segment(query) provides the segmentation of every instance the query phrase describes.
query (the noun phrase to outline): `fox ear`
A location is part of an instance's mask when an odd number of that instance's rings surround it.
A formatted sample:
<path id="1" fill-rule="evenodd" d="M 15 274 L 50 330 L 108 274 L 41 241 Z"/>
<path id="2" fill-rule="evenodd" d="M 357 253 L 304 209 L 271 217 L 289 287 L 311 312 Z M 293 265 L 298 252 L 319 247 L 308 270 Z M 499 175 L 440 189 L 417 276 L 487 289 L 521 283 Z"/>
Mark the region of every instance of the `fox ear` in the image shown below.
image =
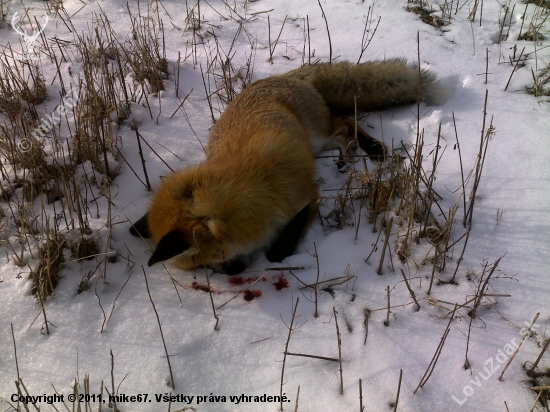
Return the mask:
<path id="1" fill-rule="evenodd" d="M 148 262 L 149 267 L 158 262 L 166 260 L 171 258 L 189 249 L 190 245 L 186 241 L 183 235 L 180 231 L 174 230 L 163 236 L 157 245 L 156 249 L 151 257 Z"/>
<path id="2" fill-rule="evenodd" d="M 136 222 L 130 227 L 130 232 L 133 236 L 146 238 L 150 238 L 152 236 L 151 235 L 148 224 L 148 213 L 147 213 L 143 216 Z"/>
<path id="3" fill-rule="evenodd" d="M 225 229 L 226 225 L 223 221 L 217 218 L 208 218 L 204 223 L 214 237 L 218 239 L 222 239 L 224 236 L 222 235 L 226 232 Z"/>

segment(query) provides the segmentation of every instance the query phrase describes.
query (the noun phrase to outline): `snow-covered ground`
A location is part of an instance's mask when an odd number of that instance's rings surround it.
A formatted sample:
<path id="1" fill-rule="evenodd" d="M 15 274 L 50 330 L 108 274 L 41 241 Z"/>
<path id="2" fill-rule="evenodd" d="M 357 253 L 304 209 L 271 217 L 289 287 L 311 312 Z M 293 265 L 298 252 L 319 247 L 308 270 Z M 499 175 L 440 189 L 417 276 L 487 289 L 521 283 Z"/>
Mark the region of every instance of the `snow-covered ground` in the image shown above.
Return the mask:
<path id="1" fill-rule="evenodd" d="M 129 234 L 127 218 L 135 222 L 147 209 L 151 196 L 125 163 L 112 185 L 114 226 L 112 246 L 121 257 L 106 266 L 106 278 L 92 277 L 89 291 L 75 293 L 83 276 L 95 268 L 98 261 L 76 262 L 70 257 L 54 296 L 46 305 L 51 335 L 43 330 L 39 304 L 31 293 L 28 271 L 15 266 L 8 252 L 0 258 L 0 410 L 12 410 L 18 372 L 30 396 L 63 394 L 67 406 L 76 379 L 82 394 L 85 375 L 89 376 L 89 393 L 97 395 L 114 386 L 119 395 L 142 395 L 141 400 L 118 402 L 120 411 L 176 410 L 188 405 L 199 411 L 279 411 L 279 403 L 258 396 L 279 396 L 285 346 L 294 305 L 299 301 L 288 351 L 337 359 L 339 352 L 333 306 L 339 315 L 344 394 L 340 394 L 339 362 L 287 355 L 284 370 L 285 411 L 294 410 L 298 395 L 299 411 L 354 411 L 360 408 L 359 383 L 361 379 L 364 411 L 392 411 L 402 370 L 398 411 L 530 411 L 536 397 L 523 367 L 531 368 L 549 334 L 550 318 L 550 149 L 549 98 L 527 94 L 535 73 L 550 62 L 547 42 L 518 41 L 524 3 L 509 0 L 515 11 L 504 29 L 509 39 L 496 45 L 504 15 L 503 1 L 484 1 L 481 26 L 479 9 L 474 22 L 466 19 L 477 2 L 471 0 L 453 4 L 452 23 L 439 30 L 422 22 L 417 14 L 406 11 L 407 0 L 321 1 L 329 27 L 333 61 L 358 61 L 367 14 L 377 30 L 361 61 L 398 57 L 417 62 L 417 33 L 419 37 L 421 67 L 435 71 L 455 93 L 440 107 L 420 106 L 427 154 L 435 147 L 440 123 L 444 153 L 434 185 L 446 209 L 460 200 L 461 175 L 453 121 L 454 112 L 465 171 L 472 169 L 479 149 L 485 94 L 488 89 L 487 117 L 497 130 L 490 144 L 475 205 L 472 230 L 457 277 L 458 285 L 434 286 L 430 295 L 440 306 L 430 304 L 426 295 L 432 266 L 402 265 L 392 250 L 393 269 L 387 253 L 382 277 L 376 274 L 383 241 L 365 264 L 378 236 L 364 215 L 358 231 L 350 225 L 340 230 L 324 227 L 316 220 L 294 254 L 280 265 L 304 268 L 293 272 L 303 283 L 314 284 L 318 271 L 314 250 L 316 245 L 321 280 L 350 275 L 357 277 L 320 294 L 316 319 L 313 291 L 305 290 L 289 272 L 271 271 L 250 288 L 259 296 L 247 302 L 241 295 L 217 311 L 219 323 L 217 332 L 209 294 L 199 288 L 207 283 L 204 271 L 184 272 L 168 264 L 147 268 L 149 246 Z M 253 80 L 299 67 L 311 51 L 314 60 L 329 61 L 329 39 L 319 3 L 314 0 L 200 1 L 202 45 L 192 49 L 193 31 L 186 30 L 186 2 L 166 0 L 152 3 L 163 22 L 167 57 L 174 71 L 181 52 L 178 99 L 172 74 L 161 97 L 149 97 L 153 120 L 146 109 L 134 104 L 131 116 L 140 121 L 139 133 L 174 170 L 202 161 L 212 122 L 202 76 L 216 48 L 214 36 L 235 67 L 244 67 L 252 55 Z M 487 293 L 502 295 L 485 298 L 468 337 L 469 319 L 466 309 L 459 309 L 429 380 L 413 394 L 435 354 L 448 323 L 447 310 L 474 297 L 476 284 L 466 276 L 501 257 L 498 270 Z M 77 31 L 87 33 L 102 9 L 121 41 L 129 34 L 130 21 L 125 1 L 67 1 L 63 3 Z M 408 144 L 416 142 L 416 105 L 372 114 L 364 124 L 376 138 Z M 274 265 L 261 255 L 238 279 L 211 273 L 214 306 L 219 307 Z M 347 175 L 339 173 L 332 158 L 318 159 L 322 196 L 342 187 Z M 119 131 L 123 155 L 141 177 L 142 169 L 134 131 L 125 125 Z M 143 148 L 152 185 L 170 171 L 148 147 Z M 47 38 L 73 39 L 66 26 L 52 15 L 44 33 Z M 55 65 L 42 61 L 49 96 L 59 96 Z M 99 215 L 90 220 L 91 227 L 106 237 L 107 202 L 98 199 Z M 497 379 L 536 312 L 541 314 L 501 380 Z M 0 44 L 20 49 L 20 36 L 6 23 L 0 30 Z M 447 281 L 452 275 L 462 247 L 462 240 L 449 255 L 446 271 L 435 276 Z M 170 387 L 170 374 L 156 316 L 145 283 L 142 265 L 162 328 L 176 389 Z M 515 47 L 529 56 L 524 67 L 518 67 L 506 92 Z M 422 309 L 416 311 L 399 269 L 407 274 Z M 194 398 L 168 404 L 155 397 L 170 393 Z M 452 237 L 457 240 L 464 232 L 460 207 Z M 44 2 L 23 2 L 34 15 L 41 16 Z M 66 410 L 60 401 L 50 406 L 42 399 L 39 410 Z M 391 289 L 392 314 L 386 327 L 387 286 Z M 268 16 L 273 44 L 287 18 L 270 61 Z M 44 114 L 52 112 L 59 101 L 52 97 L 43 105 Z M 524 32 L 537 9 L 531 3 L 527 8 Z M 541 372 L 550 369 L 550 356 L 547 351 L 539 365 Z M 11 2 L 6 20 L 23 7 L 21 2 Z M 170 117 L 191 89 L 184 111 Z M 365 345 L 365 308 L 371 311 Z M 79 71 L 79 62 L 66 62 L 74 75 Z M 334 201 L 328 199 L 320 211 L 329 211 Z M 11 326 L 14 332 L 19 373 L 16 364 Z M 466 348 L 471 369 L 464 369 Z M 142 15 L 147 13 L 147 2 L 140 2 Z M 426 169 L 431 169 L 431 156 L 425 156 Z M 137 2 L 129 6 L 137 14 Z"/>

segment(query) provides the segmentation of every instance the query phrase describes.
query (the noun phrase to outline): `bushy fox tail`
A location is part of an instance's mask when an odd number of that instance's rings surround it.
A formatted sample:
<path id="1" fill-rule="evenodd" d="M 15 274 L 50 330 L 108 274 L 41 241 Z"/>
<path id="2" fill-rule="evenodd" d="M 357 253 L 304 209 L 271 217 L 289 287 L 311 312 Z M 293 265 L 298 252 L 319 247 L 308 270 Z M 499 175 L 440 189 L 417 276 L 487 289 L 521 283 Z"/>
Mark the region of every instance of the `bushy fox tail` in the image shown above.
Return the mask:
<path id="1" fill-rule="evenodd" d="M 322 96 L 327 103 L 333 116 L 353 115 L 357 106 L 357 111 L 371 111 L 399 105 L 415 103 L 419 97 L 428 104 L 437 105 L 442 103 L 451 92 L 438 82 L 435 73 L 410 65 L 403 59 L 391 59 L 389 60 L 368 62 L 355 65 L 347 62 L 328 64 L 321 64 L 307 65 L 282 75 L 301 79 L 311 84 Z"/>

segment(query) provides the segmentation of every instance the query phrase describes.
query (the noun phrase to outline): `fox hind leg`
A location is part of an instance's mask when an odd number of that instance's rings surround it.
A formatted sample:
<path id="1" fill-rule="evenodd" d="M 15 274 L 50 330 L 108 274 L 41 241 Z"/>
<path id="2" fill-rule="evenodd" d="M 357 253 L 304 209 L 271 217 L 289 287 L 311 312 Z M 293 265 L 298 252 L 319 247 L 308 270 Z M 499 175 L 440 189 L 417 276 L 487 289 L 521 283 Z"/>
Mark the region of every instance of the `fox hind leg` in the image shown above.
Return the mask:
<path id="1" fill-rule="evenodd" d="M 354 140 L 355 130 L 357 130 L 357 142 L 360 148 L 365 151 L 368 157 L 373 159 L 380 160 L 386 159 L 387 150 L 383 143 L 373 137 L 369 134 L 352 120 L 346 117 L 335 117 L 333 120 L 333 132 L 339 145 L 342 145 L 341 140 L 343 135 L 346 135 L 348 139 Z M 345 146 L 349 156 L 349 150 L 350 146 Z M 341 155 L 339 164 L 343 160 Z"/>

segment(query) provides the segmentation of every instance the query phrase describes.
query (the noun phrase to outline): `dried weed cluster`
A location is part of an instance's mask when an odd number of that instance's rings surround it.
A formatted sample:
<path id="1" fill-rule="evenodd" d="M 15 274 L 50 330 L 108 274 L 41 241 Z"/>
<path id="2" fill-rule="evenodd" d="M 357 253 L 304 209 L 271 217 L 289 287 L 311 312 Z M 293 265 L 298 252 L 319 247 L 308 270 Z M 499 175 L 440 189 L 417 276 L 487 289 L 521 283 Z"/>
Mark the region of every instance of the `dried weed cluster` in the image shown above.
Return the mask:
<path id="1" fill-rule="evenodd" d="M 4 121 L 0 124 L 1 220 L 0 235 L 4 244 L 13 252 L 12 258 L 22 271 L 28 270 L 33 281 L 32 291 L 41 302 L 50 296 L 58 283 L 60 270 L 68 260 L 86 259 L 101 254 L 104 259 L 114 259 L 110 244 L 111 228 L 112 182 L 119 172 L 122 143 L 117 136 L 117 127 L 128 121 L 133 103 L 148 106 L 148 96 L 163 91 L 169 68 L 164 49 L 162 20 L 151 6 L 145 15 L 131 15 L 132 30 L 125 40 L 120 41 L 104 14 L 94 15 L 89 34 L 80 33 L 73 25 L 61 1 L 49 5 L 50 11 L 75 35 L 72 42 L 42 39 L 35 44 L 41 59 L 32 59 L 9 48 L 0 55 L 0 112 Z M 101 213 L 98 204 L 101 198 L 106 199 L 107 217 L 104 228 L 91 230 L 90 219 L 97 219 Z M 43 73 L 43 63 L 57 68 L 53 79 L 46 79 Z M 29 20 L 22 23 L 32 26 L 33 22 Z"/>

